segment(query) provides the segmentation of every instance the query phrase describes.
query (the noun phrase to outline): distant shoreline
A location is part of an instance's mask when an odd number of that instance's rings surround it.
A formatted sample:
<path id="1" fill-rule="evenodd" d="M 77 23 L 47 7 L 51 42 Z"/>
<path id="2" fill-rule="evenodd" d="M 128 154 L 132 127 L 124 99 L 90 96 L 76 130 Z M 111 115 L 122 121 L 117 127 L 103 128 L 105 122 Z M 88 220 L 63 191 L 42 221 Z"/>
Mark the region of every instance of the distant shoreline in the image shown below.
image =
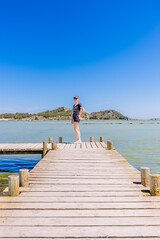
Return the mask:
<path id="1" fill-rule="evenodd" d="M 64 107 L 59 107 L 59 108 L 42 112 L 34 113 L 33 114 L 29 113 L 18 113 L 20 112 L 12 113 L 4 113 L 0 114 L 0 119 L 5 120 L 13 121 L 17 121 L 21 120 L 23 121 L 28 120 L 32 121 L 37 120 L 41 121 L 54 120 L 71 120 L 73 112 L 71 109 Z M 100 120 L 119 119 L 124 119 L 128 120 L 128 117 L 127 117 L 115 110 L 111 109 L 110 110 L 106 110 L 102 111 L 89 113 L 85 112 L 82 117 L 82 119 L 89 120 Z"/>
<path id="2" fill-rule="evenodd" d="M 29 113 L 17 113 L 19 112 L 13 113 L 4 113 L 0 114 L 0 121 L 58 121 L 63 120 L 63 121 L 67 120 L 71 120 L 72 118 L 73 111 L 71 109 L 64 107 L 59 107 L 59 108 L 42 112 L 34 113 L 33 114 Z M 133 119 L 126 116 L 115 110 L 111 109 L 107 110 L 89 113 L 85 112 L 81 118 L 83 120 L 145 120 L 151 120 L 155 121 L 156 120 L 160 120 L 160 119 L 156 118 L 146 119 Z"/>
<path id="3" fill-rule="evenodd" d="M 0 121 L 10 122 L 14 121 L 15 122 L 32 121 L 31 122 L 37 121 L 41 122 L 42 121 L 71 121 L 71 119 L 37 119 L 39 120 L 31 119 L 0 119 Z M 160 119 L 81 119 L 81 121 L 107 121 L 105 122 L 110 121 L 160 121 Z"/>

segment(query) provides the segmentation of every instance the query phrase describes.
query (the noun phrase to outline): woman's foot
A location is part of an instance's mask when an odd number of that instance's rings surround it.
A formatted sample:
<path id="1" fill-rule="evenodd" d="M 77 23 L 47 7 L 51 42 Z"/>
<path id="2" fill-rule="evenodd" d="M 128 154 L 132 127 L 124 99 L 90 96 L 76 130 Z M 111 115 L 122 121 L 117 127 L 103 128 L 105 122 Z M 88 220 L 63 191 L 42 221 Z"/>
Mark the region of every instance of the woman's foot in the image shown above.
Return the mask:
<path id="1" fill-rule="evenodd" d="M 76 143 L 82 143 L 82 141 L 80 140 L 75 141 L 77 142 L 73 142 Z"/>

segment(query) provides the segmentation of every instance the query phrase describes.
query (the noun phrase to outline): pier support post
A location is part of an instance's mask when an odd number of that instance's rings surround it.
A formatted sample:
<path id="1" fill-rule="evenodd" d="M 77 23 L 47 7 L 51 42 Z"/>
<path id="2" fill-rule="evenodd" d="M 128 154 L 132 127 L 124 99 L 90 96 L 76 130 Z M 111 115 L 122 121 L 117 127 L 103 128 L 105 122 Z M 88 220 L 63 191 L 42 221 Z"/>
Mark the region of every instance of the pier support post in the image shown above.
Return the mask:
<path id="1" fill-rule="evenodd" d="M 141 184 L 146 187 L 149 187 L 150 185 L 150 168 L 146 167 L 141 167 Z"/>
<path id="2" fill-rule="evenodd" d="M 152 196 L 160 196 L 160 175 L 156 174 L 150 174 L 150 192 Z"/>
<path id="3" fill-rule="evenodd" d="M 47 151 L 47 142 L 43 142 L 43 152 L 42 157 L 44 157 L 46 155 Z"/>
<path id="4" fill-rule="evenodd" d="M 11 196 L 18 196 L 19 194 L 19 176 L 17 175 L 12 175 L 8 176 L 8 195 Z"/>
<path id="5" fill-rule="evenodd" d="M 52 137 L 49 137 L 49 143 L 52 143 Z"/>
<path id="6" fill-rule="evenodd" d="M 19 186 L 26 187 L 28 186 L 29 182 L 29 173 L 28 169 L 20 169 L 19 172 Z"/>
<path id="7" fill-rule="evenodd" d="M 94 142 L 94 137 L 90 137 L 90 142 Z"/>
<path id="8" fill-rule="evenodd" d="M 107 146 L 108 150 L 113 150 L 113 145 L 112 141 L 107 141 Z"/>
<path id="9" fill-rule="evenodd" d="M 62 143 L 62 137 L 59 137 L 59 143 Z"/>
<path id="10" fill-rule="evenodd" d="M 100 136 L 100 142 L 104 142 L 104 137 L 102 136 Z"/>
<path id="11" fill-rule="evenodd" d="M 57 150 L 57 143 L 52 143 L 52 150 Z"/>

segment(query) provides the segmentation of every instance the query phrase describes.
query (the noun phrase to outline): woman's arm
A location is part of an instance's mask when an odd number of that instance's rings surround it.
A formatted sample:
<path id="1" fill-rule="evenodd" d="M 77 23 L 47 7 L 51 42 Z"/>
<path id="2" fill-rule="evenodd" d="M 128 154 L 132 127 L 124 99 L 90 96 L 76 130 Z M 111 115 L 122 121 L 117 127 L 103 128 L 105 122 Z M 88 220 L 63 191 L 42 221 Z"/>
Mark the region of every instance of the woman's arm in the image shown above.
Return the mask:
<path id="1" fill-rule="evenodd" d="M 80 117 L 85 111 L 85 110 L 83 106 L 82 106 L 79 108 L 83 111 L 80 112 Z"/>
<path id="2" fill-rule="evenodd" d="M 71 122 L 73 125 L 73 114 L 72 112 L 72 117 Z"/>

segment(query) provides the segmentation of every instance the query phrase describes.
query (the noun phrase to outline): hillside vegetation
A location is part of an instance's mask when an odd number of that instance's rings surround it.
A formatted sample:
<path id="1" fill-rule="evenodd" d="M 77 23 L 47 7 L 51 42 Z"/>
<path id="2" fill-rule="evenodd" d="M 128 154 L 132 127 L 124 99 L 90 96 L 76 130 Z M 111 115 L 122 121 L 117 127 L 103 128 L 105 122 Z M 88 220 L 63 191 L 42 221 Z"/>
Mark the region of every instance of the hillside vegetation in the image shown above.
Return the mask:
<path id="1" fill-rule="evenodd" d="M 105 120 L 114 119 L 123 119 L 128 120 L 128 117 L 125 116 L 118 112 L 114 110 L 104 110 L 106 111 L 92 112 L 90 115 L 90 119 L 96 119 L 100 120 L 101 119 Z"/>
<path id="2" fill-rule="evenodd" d="M 72 110 L 64 107 L 61 107 L 53 110 L 41 112 L 35 114 L 23 113 L 6 113 L 0 114 L 0 119 L 3 120 L 70 120 L 72 117 Z M 93 112 L 90 114 L 86 113 L 86 112 L 82 115 L 82 119 L 86 120 L 93 119 L 101 120 L 116 119 L 129 119 L 120 113 L 114 110 L 105 110 L 107 111 Z"/>

